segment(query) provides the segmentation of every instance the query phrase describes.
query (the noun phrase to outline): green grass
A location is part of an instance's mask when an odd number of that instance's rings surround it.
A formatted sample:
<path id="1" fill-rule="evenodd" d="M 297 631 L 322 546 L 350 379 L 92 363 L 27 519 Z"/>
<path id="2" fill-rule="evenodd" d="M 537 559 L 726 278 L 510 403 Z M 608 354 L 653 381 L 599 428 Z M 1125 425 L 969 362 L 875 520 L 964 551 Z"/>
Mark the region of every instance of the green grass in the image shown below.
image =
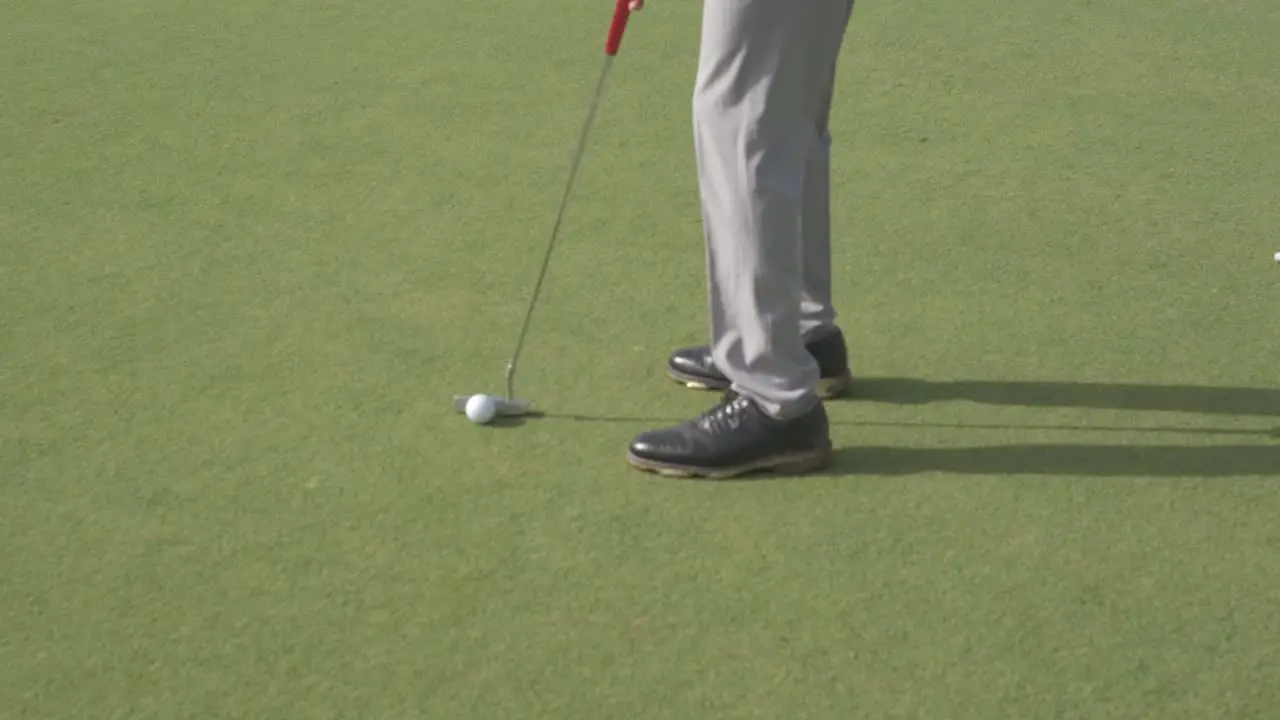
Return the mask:
<path id="1" fill-rule="evenodd" d="M 819 477 L 725 484 L 662 481 L 627 469 L 622 452 L 635 432 L 700 411 L 711 400 L 663 380 L 659 368 L 670 348 L 703 339 L 707 322 L 688 101 L 697 48 L 698 4 L 656 1 L 634 23 L 617 62 L 523 361 L 519 387 L 550 414 L 512 428 L 475 428 L 447 409 L 453 392 L 498 391 L 599 64 L 608 8 L 574 3 L 117 0 L 99 3 L 10 0 L 0 7 L 0 697 L 0 718 L 624 718 L 1266 718 L 1280 706 L 1280 378 L 1280 275 L 1270 256 L 1280 248 L 1280 9 L 1271 2 L 1060 3 L 1047 0 L 862 4 L 853 16 L 835 109 L 837 297 L 863 396 L 831 405 L 839 459 Z"/>

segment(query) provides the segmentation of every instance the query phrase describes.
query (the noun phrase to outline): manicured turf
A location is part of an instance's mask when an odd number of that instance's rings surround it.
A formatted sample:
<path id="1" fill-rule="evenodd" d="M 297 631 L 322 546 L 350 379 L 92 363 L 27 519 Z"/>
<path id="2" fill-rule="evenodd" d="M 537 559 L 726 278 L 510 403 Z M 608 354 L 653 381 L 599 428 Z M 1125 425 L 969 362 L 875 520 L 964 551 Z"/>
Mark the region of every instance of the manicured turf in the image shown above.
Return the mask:
<path id="1" fill-rule="evenodd" d="M 698 3 L 654 0 L 634 22 L 618 59 L 517 383 L 549 414 L 514 427 L 476 428 L 448 410 L 453 392 L 498 392 L 600 61 L 609 3 L 114 0 L 96 3 L 8 0 L 0 10 L 0 717 L 7 718 L 1109 718 L 1265 718 L 1280 708 L 1280 325 L 1280 142 L 1280 8 L 1272 1 L 865 3 L 854 13 L 835 111 L 837 300 L 853 347 L 861 398 L 832 403 L 838 463 L 820 476 L 724 484 L 663 481 L 627 469 L 624 444 L 638 431 L 696 413 L 714 399 L 666 382 L 659 370 L 670 348 L 703 340 L 707 320 L 687 101 L 697 52 Z"/>

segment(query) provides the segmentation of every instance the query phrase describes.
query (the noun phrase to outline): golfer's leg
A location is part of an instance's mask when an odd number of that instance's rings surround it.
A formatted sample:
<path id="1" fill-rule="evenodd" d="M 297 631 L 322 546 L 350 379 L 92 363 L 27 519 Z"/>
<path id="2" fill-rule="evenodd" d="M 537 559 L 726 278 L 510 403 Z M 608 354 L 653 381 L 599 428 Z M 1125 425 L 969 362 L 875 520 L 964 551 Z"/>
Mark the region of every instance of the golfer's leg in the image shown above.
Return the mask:
<path id="1" fill-rule="evenodd" d="M 821 336 L 835 327 L 836 312 L 833 306 L 830 237 L 830 179 L 829 152 L 831 140 L 824 127 L 818 131 L 806 163 L 801 223 L 803 282 L 801 310 L 801 331 L 806 340 Z"/>
<path id="2" fill-rule="evenodd" d="M 836 317 L 832 296 L 830 182 L 830 146 L 829 118 L 834 89 L 836 64 L 853 4 L 853 0 L 837 0 L 844 13 L 840 21 L 832 23 L 824 29 L 821 52 L 815 58 L 816 64 L 829 60 L 827 65 L 816 65 L 812 81 L 818 84 L 815 90 L 820 99 L 813 126 L 814 138 L 807 157 L 803 187 L 801 224 L 803 279 L 801 311 L 801 332 L 807 342 L 834 330 Z"/>
<path id="3" fill-rule="evenodd" d="M 738 391 L 756 400 L 767 413 L 782 418 L 802 414 L 819 401 L 811 389 L 820 377 L 816 363 L 803 346 L 800 319 L 803 279 L 800 216 L 806 164 L 814 137 L 814 119 L 820 100 L 814 90 L 813 72 L 815 44 L 822 36 L 823 24 L 839 20 L 843 0 L 705 0 L 700 62 L 694 97 L 694 125 L 706 244 L 714 362 Z"/>

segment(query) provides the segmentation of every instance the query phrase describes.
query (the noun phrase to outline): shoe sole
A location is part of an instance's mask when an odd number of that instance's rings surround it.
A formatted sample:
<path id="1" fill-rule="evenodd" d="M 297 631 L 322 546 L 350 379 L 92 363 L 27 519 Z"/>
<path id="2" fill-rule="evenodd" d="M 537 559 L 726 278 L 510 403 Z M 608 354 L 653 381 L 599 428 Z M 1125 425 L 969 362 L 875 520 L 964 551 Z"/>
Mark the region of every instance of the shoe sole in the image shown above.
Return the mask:
<path id="1" fill-rule="evenodd" d="M 668 367 L 667 372 L 670 378 L 690 389 L 705 391 L 723 391 L 728 389 L 731 384 L 726 381 L 715 381 L 690 374 Z M 815 386 L 815 393 L 823 400 L 833 399 L 845 393 L 853 382 L 852 374 L 847 372 L 835 378 L 822 378 Z"/>
<path id="2" fill-rule="evenodd" d="M 798 475 L 820 470 L 828 464 L 832 455 L 832 444 L 828 440 L 818 449 L 775 456 L 736 466 L 724 467 L 705 467 L 657 461 L 639 457 L 628 451 L 627 460 L 635 469 L 671 478 L 689 478 L 728 479 L 751 473 L 766 472 L 788 475 Z"/>

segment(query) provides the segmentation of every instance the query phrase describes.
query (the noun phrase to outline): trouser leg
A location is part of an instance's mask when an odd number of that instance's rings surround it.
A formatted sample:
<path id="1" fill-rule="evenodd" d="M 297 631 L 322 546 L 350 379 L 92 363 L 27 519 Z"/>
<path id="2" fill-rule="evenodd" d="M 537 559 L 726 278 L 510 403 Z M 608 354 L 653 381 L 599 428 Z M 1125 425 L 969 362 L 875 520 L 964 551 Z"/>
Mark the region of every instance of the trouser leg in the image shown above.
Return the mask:
<path id="1" fill-rule="evenodd" d="M 807 157 L 803 187 L 801 218 L 801 234 L 803 274 L 801 312 L 801 332 L 806 342 L 834 330 L 836 315 L 832 297 L 830 175 L 830 156 L 831 140 L 829 120 L 836 73 L 836 62 L 852 3 L 846 3 L 845 17 L 838 25 L 839 36 L 835 36 L 832 63 L 818 79 L 821 83 L 821 100 L 813 127 L 815 137 Z"/>
<path id="2" fill-rule="evenodd" d="M 818 401 L 812 389 L 819 376 L 817 364 L 803 346 L 802 307 L 809 296 L 817 319 L 830 308 L 829 217 L 826 182 L 825 117 L 829 107 L 834 68 L 851 5 L 850 0 L 705 0 L 701 50 L 694 100 L 694 133 L 704 226 L 714 360 L 736 390 L 756 400 L 771 416 L 786 417 L 803 413 Z M 811 213 L 807 231 L 801 222 L 804 209 Z M 810 249 L 804 239 L 807 232 L 814 241 Z"/>

